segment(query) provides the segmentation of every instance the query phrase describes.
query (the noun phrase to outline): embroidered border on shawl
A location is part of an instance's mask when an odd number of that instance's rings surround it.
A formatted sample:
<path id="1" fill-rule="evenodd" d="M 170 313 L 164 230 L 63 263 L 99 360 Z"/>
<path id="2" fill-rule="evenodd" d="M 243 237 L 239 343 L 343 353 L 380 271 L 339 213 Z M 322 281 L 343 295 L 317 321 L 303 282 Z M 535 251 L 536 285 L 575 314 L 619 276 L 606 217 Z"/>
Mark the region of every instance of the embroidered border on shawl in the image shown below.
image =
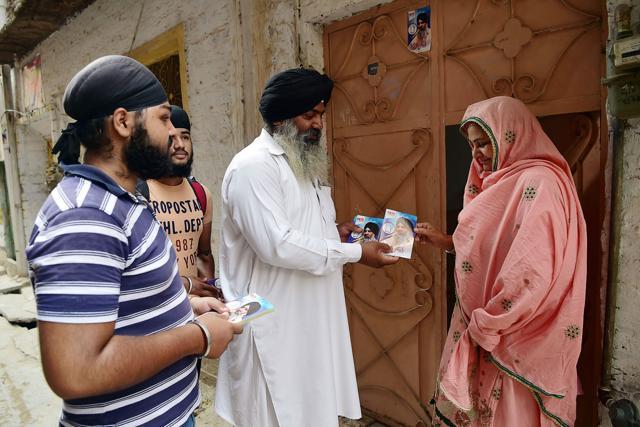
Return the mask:
<path id="1" fill-rule="evenodd" d="M 532 393 L 542 413 L 550 419 L 556 424 L 562 427 L 569 427 L 569 424 L 564 422 L 562 419 L 548 411 L 544 405 L 540 396 L 541 393 L 549 397 L 553 397 L 561 399 L 564 398 L 564 395 L 550 393 L 537 386 L 525 378 L 511 371 L 494 358 L 492 354 L 488 352 L 485 352 L 489 359 L 498 369 L 502 371 L 510 377 L 527 387 Z M 437 409 L 435 398 L 434 401 L 433 406 L 437 416 L 441 418 L 444 423 L 449 427 L 457 427 Z M 467 327 L 468 327 L 468 323 L 459 301 L 457 289 L 455 289 L 456 304 L 460 310 L 461 316 Z M 442 390 L 440 387 L 439 381 L 437 381 L 436 388 Z"/>
<path id="2" fill-rule="evenodd" d="M 434 407 L 435 415 L 442 420 L 442 422 L 449 427 L 458 427 L 452 422 L 438 410 L 437 406 L 434 402 Z"/>
<path id="3" fill-rule="evenodd" d="M 491 354 L 489 356 L 491 361 L 501 370 L 510 376 L 534 391 L 545 395 L 545 396 L 558 398 L 560 399 L 564 398 L 564 395 L 551 393 L 546 391 L 540 387 L 531 382 L 525 378 L 513 372 L 507 368 L 502 364 Z"/>
<path id="4" fill-rule="evenodd" d="M 562 427 L 569 427 L 568 423 L 566 423 L 560 418 L 554 414 L 548 411 L 544 405 L 540 396 L 540 392 L 546 396 L 558 398 L 560 399 L 564 398 L 564 395 L 550 393 L 535 385 L 525 378 L 511 371 L 495 359 L 490 353 L 489 358 L 500 370 L 504 372 L 510 377 L 529 388 L 533 395 L 535 400 L 543 414 L 553 421 L 553 422 Z"/>
<path id="5" fill-rule="evenodd" d="M 544 405 L 541 398 L 539 394 L 531 390 L 533 394 L 535 399 L 541 410 L 545 415 L 558 425 L 562 427 L 569 427 L 569 425 L 562 420 L 562 419 L 548 411 Z"/>
<path id="6" fill-rule="evenodd" d="M 493 148 L 492 171 L 494 172 L 497 170 L 499 154 L 499 149 L 498 145 L 497 140 L 492 130 L 487 123 L 480 118 L 475 116 L 471 116 L 464 121 L 459 125 L 462 127 L 471 122 L 478 124 L 485 132 L 489 137 L 491 141 Z"/>

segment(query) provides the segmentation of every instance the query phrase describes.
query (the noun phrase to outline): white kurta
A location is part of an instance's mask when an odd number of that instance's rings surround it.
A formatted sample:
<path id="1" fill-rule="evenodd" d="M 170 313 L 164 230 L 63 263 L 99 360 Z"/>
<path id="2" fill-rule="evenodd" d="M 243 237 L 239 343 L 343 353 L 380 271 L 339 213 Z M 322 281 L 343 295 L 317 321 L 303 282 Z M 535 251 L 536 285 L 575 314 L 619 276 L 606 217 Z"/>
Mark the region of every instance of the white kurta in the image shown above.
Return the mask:
<path id="1" fill-rule="evenodd" d="M 225 174 L 222 186 L 222 215 L 219 263 L 225 298 L 234 299 L 253 292 L 265 297 L 273 303 L 276 311 L 245 326 L 244 333 L 236 337 L 222 357 L 219 368 L 216 401 L 216 411 L 231 423 L 241 427 L 260 427 L 270 425 L 269 414 L 277 416 L 277 424 L 283 427 L 315 426 L 324 427 L 337 425 L 338 414 L 355 419 L 361 417 L 342 283 L 342 266 L 348 262 L 355 262 L 361 258 L 361 245 L 341 243 L 335 223 L 335 211 L 329 187 L 316 187 L 309 182 L 298 182 L 293 174 L 280 147 L 264 129 L 260 136 L 234 157 Z"/>

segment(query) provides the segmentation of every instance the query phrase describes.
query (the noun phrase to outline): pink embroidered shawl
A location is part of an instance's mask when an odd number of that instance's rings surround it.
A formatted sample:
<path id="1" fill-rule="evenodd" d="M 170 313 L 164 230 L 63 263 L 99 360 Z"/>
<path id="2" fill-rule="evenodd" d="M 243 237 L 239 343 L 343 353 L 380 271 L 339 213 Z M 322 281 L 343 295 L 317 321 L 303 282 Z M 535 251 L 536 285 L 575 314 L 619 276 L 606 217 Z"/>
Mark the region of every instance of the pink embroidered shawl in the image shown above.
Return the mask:
<path id="1" fill-rule="evenodd" d="M 476 344 L 489 353 L 486 357 L 504 374 L 530 389 L 542 413 L 558 425 L 571 425 L 574 421 L 578 379 L 576 368 L 581 345 L 586 276 L 586 227 L 569 166 L 542 129 L 538 121 L 522 102 L 510 97 L 497 97 L 471 105 L 464 114 L 463 127 L 469 123 L 476 123 L 489 135 L 494 149 L 493 172 L 484 172 L 477 161 L 473 160 L 469 173 L 463 209 L 459 216 L 459 224 L 453 237 L 456 254 L 456 288 L 459 307 L 466 329 L 452 336 L 453 322 L 441 363 L 439 392 L 465 412 L 471 410 L 474 403 L 470 379 L 477 356 Z"/>

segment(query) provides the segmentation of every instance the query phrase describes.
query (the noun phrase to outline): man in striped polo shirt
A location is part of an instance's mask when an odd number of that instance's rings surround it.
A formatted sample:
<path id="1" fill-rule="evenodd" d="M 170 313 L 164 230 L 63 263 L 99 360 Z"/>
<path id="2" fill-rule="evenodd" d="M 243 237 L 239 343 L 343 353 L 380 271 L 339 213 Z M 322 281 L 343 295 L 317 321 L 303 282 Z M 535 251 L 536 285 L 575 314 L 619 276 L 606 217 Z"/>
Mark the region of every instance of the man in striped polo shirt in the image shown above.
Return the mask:
<path id="1" fill-rule="evenodd" d="M 156 178 L 165 175 L 169 167 L 168 153 L 170 138 L 175 131 L 171 123 L 169 105 L 163 88 L 150 71 L 133 59 L 120 56 L 107 56 L 92 62 L 71 79 L 64 96 L 64 109 L 76 121 L 65 129 L 54 149 L 67 174 L 44 203 L 37 217 L 27 250 L 30 272 L 37 300 L 39 333 L 43 367 L 49 386 L 65 401 L 59 425 L 145 425 L 180 426 L 193 424 L 193 412 L 200 400 L 196 364 L 197 356 L 218 357 L 240 328 L 227 321 L 228 314 L 208 313 L 212 310 L 224 311 L 222 304 L 213 298 L 188 298 L 180 279 L 173 246 L 143 198 L 133 194 L 137 178 Z M 81 144 L 85 146 L 84 165 L 76 164 Z"/>

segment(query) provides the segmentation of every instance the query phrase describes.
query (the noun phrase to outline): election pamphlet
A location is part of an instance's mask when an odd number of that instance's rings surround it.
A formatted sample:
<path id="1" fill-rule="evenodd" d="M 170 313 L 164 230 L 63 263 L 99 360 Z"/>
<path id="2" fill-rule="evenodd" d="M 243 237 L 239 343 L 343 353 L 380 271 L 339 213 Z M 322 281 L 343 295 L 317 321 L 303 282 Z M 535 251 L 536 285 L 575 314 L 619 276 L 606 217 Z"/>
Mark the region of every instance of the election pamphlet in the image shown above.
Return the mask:
<path id="1" fill-rule="evenodd" d="M 249 322 L 274 311 L 274 307 L 270 302 L 254 293 L 245 296 L 237 300 L 227 302 L 226 305 L 229 309 L 229 321 L 233 323 L 238 323 L 243 325 Z"/>
<path id="2" fill-rule="evenodd" d="M 369 241 L 378 241 L 381 227 L 383 223 L 383 218 L 377 218 L 360 215 L 356 215 L 353 220 L 354 224 L 362 229 L 362 232 L 353 231 L 349 236 L 347 240 L 348 243 L 363 243 Z"/>
<path id="3" fill-rule="evenodd" d="M 415 236 L 415 228 L 417 221 L 417 216 L 389 209 L 387 208 L 381 229 L 379 241 L 392 247 L 392 252 L 387 255 L 410 259 L 412 252 Z"/>

